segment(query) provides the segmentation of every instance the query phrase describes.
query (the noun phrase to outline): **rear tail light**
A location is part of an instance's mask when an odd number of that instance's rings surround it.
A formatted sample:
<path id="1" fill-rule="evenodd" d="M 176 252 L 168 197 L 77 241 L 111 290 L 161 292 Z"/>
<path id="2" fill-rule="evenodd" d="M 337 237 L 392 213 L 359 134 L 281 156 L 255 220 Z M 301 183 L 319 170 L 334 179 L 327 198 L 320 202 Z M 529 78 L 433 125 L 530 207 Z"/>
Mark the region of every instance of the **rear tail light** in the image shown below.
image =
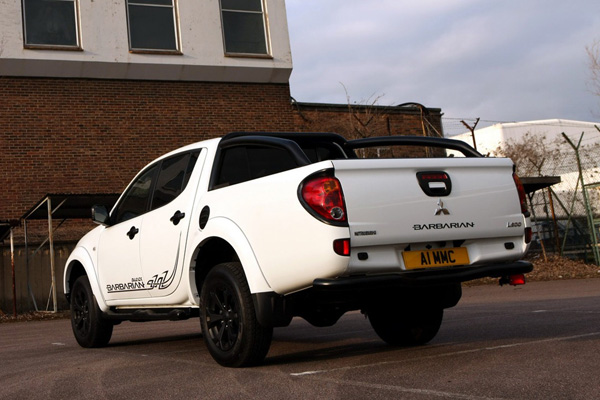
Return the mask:
<path id="1" fill-rule="evenodd" d="M 525 227 L 525 243 L 528 244 L 532 241 L 532 235 L 533 237 L 532 229 L 531 227 L 527 227 L 526 229 Z"/>
<path id="2" fill-rule="evenodd" d="M 299 194 L 303 205 L 312 215 L 326 223 L 341 226 L 347 226 L 347 219 L 343 193 L 339 180 L 331 176 L 318 175 L 307 178 L 299 188 Z"/>
<path id="3" fill-rule="evenodd" d="M 518 193 L 520 203 L 521 211 L 526 217 L 530 217 L 530 214 L 527 207 L 527 200 L 525 192 L 524 187 L 516 173 L 513 172 L 513 177 Z"/>
<path id="4" fill-rule="evenodd" d="M 527 199 L 524 187 L 518 176 L 513 171 L 513 177 L 518 193 L 521 210 L 522 214 L 526 217 L 530 217 L 530 212 L 528 211 L 527 204 Z M 530 243 L 532 239 L 532 230 L 530 227 L 526 227 L 524 233 L 524 239 L 526 244 Z"/>

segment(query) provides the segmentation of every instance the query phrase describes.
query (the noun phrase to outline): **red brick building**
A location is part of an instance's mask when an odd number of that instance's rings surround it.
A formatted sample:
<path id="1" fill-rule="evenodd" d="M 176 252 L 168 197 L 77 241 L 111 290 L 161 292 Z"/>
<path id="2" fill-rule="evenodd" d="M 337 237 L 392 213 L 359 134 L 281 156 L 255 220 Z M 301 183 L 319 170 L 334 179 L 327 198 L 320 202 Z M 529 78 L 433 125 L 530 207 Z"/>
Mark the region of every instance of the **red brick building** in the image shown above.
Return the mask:
<path id="1" fill-rule="evenodd" d="M 19 247 L 24 243 L 23 216 L 49 193 L 119 193 L 139 169 L 159 155 L 186 144 L 236 131 L 335 131 L 350 137 L 373 134 L 439 134 L 441 130 L 441 110 L 411 105 L 401 107 L 357 106 L 296 103 L 291 101 L 289 83 L 292 66 L 284 2 L 280 0 L 252 0 L 245 7 L 236 9 L 235 3 L 219 0 L 196 2 L 129 0 L 122 2 L 85 2 L 74 0 L 41 2 L 33 0 L 0 1 L 0 174 L 2 186 L 0 194 L 0 244 L 0 311 L 7 308 L 7 297 L 10 292 L 10 256 L 6 237 L 11 223 L 16 245 L 17 297 L 24 300 L 20 310 L 32 307 L 25 299 L 44 296 L 48 283 L 46 277 L 39 281 L 42 294 L 27 293 L 24 274 L 47 276 L 47 253 L 34 254 Z M 56 232 L 56 240 L 67 244 L 56 251 L 57 265 L 61 266 L 77 236 L 92 226 L 89 220 L 69 221 Z M 48 223 L 44 220 L 28 224 L 28 241 L 39 244 L 47 234 Z M 153 24 L 157 19 L 163 23 L 155 30 Z M 44 24 L 49 18 L 54 24 Z"/>

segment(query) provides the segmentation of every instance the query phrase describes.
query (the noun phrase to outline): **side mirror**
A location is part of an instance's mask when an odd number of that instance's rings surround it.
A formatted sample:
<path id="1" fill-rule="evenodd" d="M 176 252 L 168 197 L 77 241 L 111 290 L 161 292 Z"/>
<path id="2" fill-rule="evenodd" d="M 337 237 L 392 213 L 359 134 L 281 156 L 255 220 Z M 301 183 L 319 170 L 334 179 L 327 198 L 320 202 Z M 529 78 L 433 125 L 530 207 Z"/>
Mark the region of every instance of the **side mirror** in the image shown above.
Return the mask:
<path id="1" fill-rule="evenodd" d="M 96 223 L 103 225 L 108 225 L 109 217 L 109 213 L 106 207 L 102 205 L 94 205 L 92 208 L 92 220 Z"/>

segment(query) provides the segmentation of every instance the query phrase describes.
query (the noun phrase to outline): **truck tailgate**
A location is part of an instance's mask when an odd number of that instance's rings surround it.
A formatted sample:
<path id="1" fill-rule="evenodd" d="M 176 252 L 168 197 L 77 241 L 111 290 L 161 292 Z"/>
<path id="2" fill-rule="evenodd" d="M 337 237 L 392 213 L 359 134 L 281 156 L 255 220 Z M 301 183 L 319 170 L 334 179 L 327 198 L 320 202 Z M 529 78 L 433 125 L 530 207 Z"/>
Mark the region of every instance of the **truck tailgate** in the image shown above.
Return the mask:
<path id="1" fill-rule="evenodd" d="M 518 195 L 512 175 L 513 161 L 503 158 L 430 158 L 426 159 L 379 159 L 337 160 L 333 161 L 336 175 L 341 183 L 346 202 L 352 247 L 393 245 L 522 236 L 525 223 L 520 207 Z M 423 173 L 445 173 L 452 184 L 448 194 L 426 194 L 416 174 Z M 446 185 L 438 182 L 423 182 L 426 186 L 431 184 L 434 188 Z"/>

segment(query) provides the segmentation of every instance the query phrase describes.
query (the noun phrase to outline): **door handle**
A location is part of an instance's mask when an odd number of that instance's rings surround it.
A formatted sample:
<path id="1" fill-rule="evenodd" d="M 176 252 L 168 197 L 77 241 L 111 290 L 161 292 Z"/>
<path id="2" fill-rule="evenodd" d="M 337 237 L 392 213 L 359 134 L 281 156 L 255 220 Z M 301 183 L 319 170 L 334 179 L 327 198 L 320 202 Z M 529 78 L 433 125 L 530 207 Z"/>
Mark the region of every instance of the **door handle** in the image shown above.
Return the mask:
<path id="1" fill-rule="evenodd" d="M 185 217 L 185 213 L 180 212 L 182 211 L 177 210 L 174 215 L 170 218 L 170 220 L 174 225 L 178 225 L 178 224 L 182 218 L 183 219 Z"/>
<path id="2" fill-rule="evenodd" d="M 128 231 L 127 235 L 132 241 L 134 237 L 135 237 L 138 232 L 139 234 L 139 229 L 134 226 L 133 225 L 129 231 Z"/>

